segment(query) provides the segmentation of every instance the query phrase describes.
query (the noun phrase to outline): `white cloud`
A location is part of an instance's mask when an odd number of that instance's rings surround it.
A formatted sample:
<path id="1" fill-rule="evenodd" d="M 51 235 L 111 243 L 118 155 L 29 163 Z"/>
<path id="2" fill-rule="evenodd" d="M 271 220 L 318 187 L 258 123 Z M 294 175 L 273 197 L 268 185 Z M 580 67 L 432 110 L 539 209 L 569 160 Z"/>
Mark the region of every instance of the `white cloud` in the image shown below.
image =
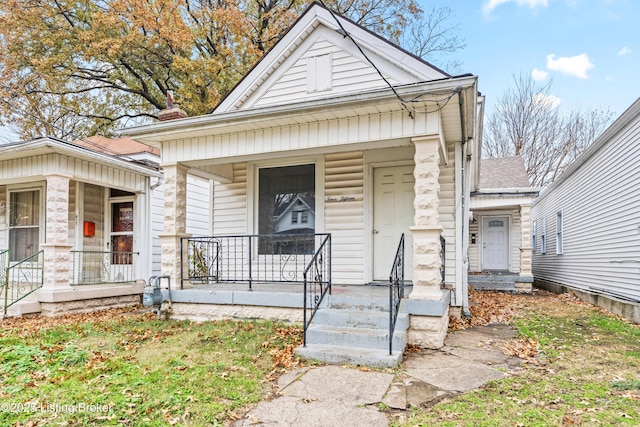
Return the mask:
<path id="1" fill-rule="evenodd" d="M 539 6 L 546 7 L 548 6 L 548 0 L 486 0 L 483 5 L 483 10 L 485 14 L 491 13 L 494 9 L 503 4 L 515 2 L 519 6 L 527 6 L 532 9 L 533 9 Z"/>
<path id="2" fill-rule="evenodd" d="M 564 74 L 577 77 L 583 79 L 589 78 L 588 71 L 594 67 L 594 66 L 589 59 L 588 55 L 583 53 L 572 57 L 558 57 L 554 54 L 547 55 L 547 68 L 550 70 L 559 71 Z"/>
<path id="3" fill-rule="evenodd" d="M 623 56 L 631 53 L 632 51 L 631 49 L 625 46 L 625 47 L 622 48 L 618 53 L 619 56 Z"/>
<path id="4" fill-rule="evenodd" d="M 545 80 L 548 76 L 548 72 L 534 68 L 531 73 L 531 77 L 536 81 L 541 81 Z"/>
<path id="5" fill-rule="evenodd" d="M 533 102 L 537 104 L 541 105 L 549 109 L 554 109 L 558 107 L 561 103 L 561 99 L 553 95 L 547 94 L 538 94 L 533 97 Z"/>

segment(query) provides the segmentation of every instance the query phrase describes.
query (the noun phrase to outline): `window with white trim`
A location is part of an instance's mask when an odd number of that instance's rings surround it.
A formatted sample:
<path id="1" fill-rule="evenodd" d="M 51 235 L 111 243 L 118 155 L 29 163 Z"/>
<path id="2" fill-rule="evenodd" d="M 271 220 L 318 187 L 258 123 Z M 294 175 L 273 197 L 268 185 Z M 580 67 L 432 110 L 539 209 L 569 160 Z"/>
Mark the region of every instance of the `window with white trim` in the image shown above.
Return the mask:
<path id="1" fill-rule="evenodd" d="M 547 253 L 546 252 L 546 222 L 544 218 L 542 218 L 541 221 L 540 240 L 541 238 L 540 252 L 543 254 Z"/>
<path id="2" fill-rule="evenodd" d="M 562 211 L 558 211 L 556 215 L 556 254 L 563 254 L 563 215 Z"/>
<path id="3" fill-rule="evenodd" d="M 537 220 L 534 220 L 532 223 L 531 245 L 533 253 L 534 252 L 536 252 L 537 248 Z"/>
<path id="4" fill-rule="evenodd" d="M 20 190 L 10 191 L 9 196 L 9 240 L 10 262 L 18 262 L 38 252 L 39 250 L 41 224 L 40 224 L 42 204 L 40 198 L 41 191 L 38 189 L 31 189 L 27 190 Z"/>

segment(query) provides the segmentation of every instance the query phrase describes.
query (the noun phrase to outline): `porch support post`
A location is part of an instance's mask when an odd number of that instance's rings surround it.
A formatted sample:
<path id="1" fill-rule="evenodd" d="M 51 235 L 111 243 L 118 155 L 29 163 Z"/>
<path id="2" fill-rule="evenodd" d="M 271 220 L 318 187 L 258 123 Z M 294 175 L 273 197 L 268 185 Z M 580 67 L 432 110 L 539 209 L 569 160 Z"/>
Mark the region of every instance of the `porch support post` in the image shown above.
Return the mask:
<path id="1" fill-rule="evenodd" d="M 532 293 L 532 283 L 533 279 L 532 266 L 531 228 L 531 204 L 523 204 L 520 206 L 521 226 L 520 262 L 520 281 L 515 281 L 515 289 L 517 293 Z"/>
<path id="2" fill-rule="evenodd" d="M 163 165 L 165 187 L 164 188 L 164 230 L 163 234 L 159 236 L 161 240 L 161 267 L 162 275 L 169 275 L 171 282 L 172 289 L 180 289 L 180 284 L 182 267 L 181 260 L 186 263 L 186 256 L 181 258 L 181 238 L 191 236 L 186 233 L 187 173 L 189 168 L 179 163 L 173 164 Z"/>
<path id="3" fill-rule="evenodd" d="M 72 247 L 69 243 L 69 183 L 72 176 L 60 174 L 50 174 L 45 176 L 46 180 L 46 207 L 45 218 L 46 226 L 45 243 L 41 245 L 44 253 L 43 277 L 43 292 L 52 292 L 70 289 L 70 270 L 71 266 L 70 253 Z"/>
<path id="4" fill-rule="evenodd" d="M 413 291 L 410 295 L 410 299 L 426 301 L 444 301 L 444 295 L 441 289 L 441 282 L 440 235 L 443 229 L 439 222 L 439 150 L 440 139 L 438 135 L 411 139 L 415 146 L 414 189 L 415 193 L 414 202 L 414 226 L 410 228 L 413 236 Z M 433 316 L 411 316 L 411 326 L 409 332 L 409 342 L 432 348 L 438 348 L 443 345 L 448 325 L 448 309 L 443 315 Z"/>

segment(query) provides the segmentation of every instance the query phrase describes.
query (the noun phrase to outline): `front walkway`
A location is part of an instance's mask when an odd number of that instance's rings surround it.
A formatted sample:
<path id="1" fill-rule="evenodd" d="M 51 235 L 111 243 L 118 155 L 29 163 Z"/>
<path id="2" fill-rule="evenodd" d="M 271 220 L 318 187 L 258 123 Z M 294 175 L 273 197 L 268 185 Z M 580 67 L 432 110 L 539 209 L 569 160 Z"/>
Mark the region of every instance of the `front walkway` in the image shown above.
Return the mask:
<path id="1" fill-rule="evenodd" d="M 346 425 L 389 426 L 390 419 L 377 408 L 381 403 L 394 410 L 405 410 L 413 406 L 429 405 L 447 397 L 478 388 L 489 381 L 505 378 L 522 363 L 521 359 L 504 355 L 500 349 L 501 344 L 515 337 L 515 330 L 506 324 L 482 326 L 449 334 L 441 350 L 427 350 L 417 353 L 409 353 L 404 363 L 404 372 L 396 376 L 388 371 L 361 370 L 356 367 L 336 366 L 306 367 L 283 375 L 278 382 L 278 398 L 260 403 L 241 420 L 235 426 L 327 426 Z"/>

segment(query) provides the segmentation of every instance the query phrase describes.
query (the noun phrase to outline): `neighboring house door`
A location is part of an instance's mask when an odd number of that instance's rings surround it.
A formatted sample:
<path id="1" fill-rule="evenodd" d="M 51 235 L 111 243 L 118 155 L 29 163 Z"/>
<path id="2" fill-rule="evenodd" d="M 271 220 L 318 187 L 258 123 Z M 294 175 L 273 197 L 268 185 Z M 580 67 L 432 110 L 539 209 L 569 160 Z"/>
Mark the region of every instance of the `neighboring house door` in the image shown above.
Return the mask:
<path id="1" fill-rule="evenodd" d="M 412 280 L 412 235 L 408 227 L 413 225 L 414 209 L 413 205 L 414 195 L 414 186 L 413 165 L 403 166 L 378 168 L 374 169 L 373 185 L 374 197 L 373 220 L 373 279 L 377 281 L 389 281 L 389 275 L 401 235 L 405 233 L 405 280 Z"/>
<path id="2" fill-rule="evenodd" d="M 110 252 L 110 268 L 108 281 L 115 282 L 131 280 L 133 265 L 134 216 L 134 200 L 118 200 L 109 202 L 110 224 L 109 237 L 107 241 L 108 249 Z"/>
<path id="3" fill-rule="evenodd" d="M 483 227 L 482 266 L 483 270 L 508 270 L 508 261 L 509 227 L 508 217 L 485 217 L 483 220 Z"/>

